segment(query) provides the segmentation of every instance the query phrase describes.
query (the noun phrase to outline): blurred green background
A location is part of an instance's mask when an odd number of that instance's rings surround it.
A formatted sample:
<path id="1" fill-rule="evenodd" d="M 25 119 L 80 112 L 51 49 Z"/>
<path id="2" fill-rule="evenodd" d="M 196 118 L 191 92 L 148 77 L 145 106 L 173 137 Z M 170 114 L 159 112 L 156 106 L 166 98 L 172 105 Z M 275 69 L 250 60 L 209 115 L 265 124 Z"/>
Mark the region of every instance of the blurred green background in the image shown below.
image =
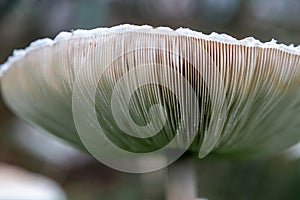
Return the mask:
<path id="1" fill-rule="evenodd" d="M 4 62 L 14 49 L 24 48 L 37 39 L 47 37 L 53 38 L 61 31 L 69 31 L 77 29 L 88 29 L 105 26 L 112 26 L 124 23 L 137 24 L 148 24 L 154 26 L 168 26 L 172 28 L 186 27 L 206 33 L 216 32 L 229 34 L 239 39 L 252 36 L 263 41 L 270 41 L 273 37 L 281 43 L 300 45 L 300 0 L 294 0 L 141 0 L 52 0 L 0 0 L 0 63 Z M 140 175 L 121 173 L 104 166 L 93 158 L 76 150 L 57 138 L 46 133 L 39 133 L 15 117 L 0 100 L 0 184 L 6 181 L 5 177 L 1 177 L 1 164 L 5 163 L 9 166 L 19 166 L 28 173 L 34 172 L 55 181 L 58 187 L 62 188 L 68 200 L 121 199 L 163 199 L 163 171 L 150 174 Z M 218 160 L 208 159 L 197 162 L 198 184 L 199 196 L 213 199 L 300 199 L 300 154 L 295 147 L 294 149 L 264 160 L 238 161 Z"/>

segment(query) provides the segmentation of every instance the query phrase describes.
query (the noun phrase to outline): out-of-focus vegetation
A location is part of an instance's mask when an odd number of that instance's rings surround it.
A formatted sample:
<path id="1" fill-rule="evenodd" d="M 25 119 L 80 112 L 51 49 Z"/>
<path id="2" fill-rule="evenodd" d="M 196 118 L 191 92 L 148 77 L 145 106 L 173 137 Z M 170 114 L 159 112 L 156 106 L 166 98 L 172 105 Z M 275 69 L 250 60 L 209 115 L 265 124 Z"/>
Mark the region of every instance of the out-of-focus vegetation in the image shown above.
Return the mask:
<path id="1" fill-rule="evenodd" d="M 240 39 L 251 35 L 263 41 L 268 41 L 274 38 L 283 43 L 300 45 L 300 0 L 251 0 L 247 1 L 239 0 L 100 0 L 77 1 L 67 0 L 48 1 L 44 0 L 0 0 L 0 63 L 4 62 L 14 49 L 23 48 L 36 39 L 46 37 L 53 38 L 59 32 L 82 28 L 87 29 L 104 26 L 111 26 L 123 23 L 142 24 L 149 24 L 155 26 L 168 26 L 172 28 L 186 27 L 206 33 L 214 32 L 224 32 Z M 106 167 L 89 156 L 71 148 L 58 139 L 45 133 L 39 133 L 12 115 L 0 100 L 0 162 L 7 163 L 20 166 L 55 180 L 62 187 L 69 199 L 75 200 L 92 199 L 163 199 L 162 187 L 164 183 L 158 184 L 143 186 L 148 176 L 120 173 Z M 300 199 L 300 161 L 296 160 L 292 161 L 281 155 L 267 160 L 235 162 L 227 161 L 198 161 L 199 193 L 209 199 Z"/>

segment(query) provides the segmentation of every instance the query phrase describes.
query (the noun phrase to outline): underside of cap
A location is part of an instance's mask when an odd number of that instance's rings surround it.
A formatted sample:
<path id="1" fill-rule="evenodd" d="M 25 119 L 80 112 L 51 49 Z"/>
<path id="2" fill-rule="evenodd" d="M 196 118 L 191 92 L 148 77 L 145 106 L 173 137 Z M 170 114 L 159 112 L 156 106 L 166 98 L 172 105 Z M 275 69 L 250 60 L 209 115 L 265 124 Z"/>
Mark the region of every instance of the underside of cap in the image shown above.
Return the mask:
<path id="1" fill-rule="evenodd" d="M 42 128 L 79 146 L 89 147 L 93 153 L 106 151 L 109 155 L 113 150 L 100 148 L 109 146 L 103 138 L 108 138 L 123 149 L 137 153 L 157 150 L 170 144 L 170 148 L 179 148 L 196 152 L 202 158 L 212 151 L 224 154 L 261 155 L 275 152 L 298 142 L 300 138 L 300 106 L 300 95 L 297 89 L 300 85 L 300 46 L 277 44 L 275 40 L 263 43 L 253 38 L 238 40 L 225 34 L 213 33 L 209 35 L 182 28 L 175 30 L 164 27 L 153 28 L 149 26 L 121 25 L 110 28 L 100 28 L 92 30 L 78 30 L 71 32 L 62 32 L 53 40 L 47 38 L 34 42 L 24 50 L 18 50 L 0 67 L 1 87 L 5 102 L 17 115 L 33 124 Z M 100 131 L 106 132 L 101 137 L 101 147 L 97 146 L 98 140 L 88 133 Z M 133 132 L 131 136 L 124 136 L 127 131 Z M 161 134 L 157 136 L 151 134 L 157 131 Z M 74 104 L 76 110 L 78 115 L 74 116 Z M 145 141 L 146 135 L 151 139 Z M 174 138 L 174 143 L 168 142 Z"/>

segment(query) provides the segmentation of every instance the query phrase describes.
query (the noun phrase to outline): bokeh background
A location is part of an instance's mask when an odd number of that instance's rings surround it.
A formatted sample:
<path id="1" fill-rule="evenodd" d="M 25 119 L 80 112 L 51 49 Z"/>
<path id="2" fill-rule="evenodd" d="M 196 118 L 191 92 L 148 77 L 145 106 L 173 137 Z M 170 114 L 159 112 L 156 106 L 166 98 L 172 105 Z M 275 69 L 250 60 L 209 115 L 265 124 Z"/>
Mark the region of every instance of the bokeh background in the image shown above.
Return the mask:
<path id="1" fill-rule="evenodd" d="M 61 31 L 70 31 L 78 29 L 89 29 L 103 26 L 108 27 L 124 23 L 137 24 L 148 24 L 154 26 L 168 26 L 172 28 L 185 27 L 206 33 L 216 32 L 229 34 L 239 39 L 252 36 L 263 41 L 269 41 L 274 38 L 280 43 L 300 45 L 300 0 L 149 0 L 46 0 L 0 0 L 0 63 L 4 62 L 14 49 L 24 48 L 37 39 L 46 37 L 53 38 Z M 47 133 L 41 133 L 17 118 L 8 110 L 0 98 L 0 200 L 5 199 L 1 194 L 5 193 L 2 188 L 9 182 L 16 190 L 9 193 L 18 193 L 17 189 L 26 175 L 29 182 L 37 177 L 43 178 L 44 182 L 51 180 L 52 186 L 45 184 L 50 193 L 57 194 L 51 200 L 68 200 L 129 199 L 164 199 L 163 187 L 164 183 L 163 171 L 150 174 L 138 175 L 118 172 L 103 165 L 91 157 L 75 149 L 63 141 Z M 300 154 L 297 148 L 293 149 L 266 159 L 241 161 L 207 159 L 197 162 L 198 184 L 199 196 L 211 199 L 300 199 Z M 33 185 L 42 184 L 32 181 Z"/>

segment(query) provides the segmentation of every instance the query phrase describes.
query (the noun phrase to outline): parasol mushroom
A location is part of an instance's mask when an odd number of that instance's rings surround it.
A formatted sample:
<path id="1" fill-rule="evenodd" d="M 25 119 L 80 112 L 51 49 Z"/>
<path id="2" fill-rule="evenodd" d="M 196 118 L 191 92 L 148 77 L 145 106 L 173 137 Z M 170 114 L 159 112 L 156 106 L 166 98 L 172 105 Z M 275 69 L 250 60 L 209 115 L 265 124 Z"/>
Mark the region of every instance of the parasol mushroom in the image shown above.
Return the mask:
<path id="1" fill-rule="evenodd" d="M 300 93 L 298 89 L 300 82 L 300 46 L 296 47 L 277 44 L 275 40 L 263 43 L 253 38 L 238 40 L 228 35 L 212 33 L 208 35 L 182 28 L 175 30 L 163 27 L 155 28 L 148 26 L 122 25 L 110 28 L 100 28 L 92 30 L 77 30 L 71 33 L 62 32 L 54 40 L 44 39 L 36 41 L 24 50 L 19 50 L 2 65 L 0 74 L 2 95 L 6 103 L 16 114 L 30 123 L 68 141 L 82 149 L 86 150 L 103 163 L 118 170 L 137 173 L 154 171 L 171 164 L 187 151 L 202 158 L 212 152 L 219 156 L 252 157 L 269 155 L 296 144 L 300 138 Z M 139 164 L 142 159 L 144 164 Z"/>

